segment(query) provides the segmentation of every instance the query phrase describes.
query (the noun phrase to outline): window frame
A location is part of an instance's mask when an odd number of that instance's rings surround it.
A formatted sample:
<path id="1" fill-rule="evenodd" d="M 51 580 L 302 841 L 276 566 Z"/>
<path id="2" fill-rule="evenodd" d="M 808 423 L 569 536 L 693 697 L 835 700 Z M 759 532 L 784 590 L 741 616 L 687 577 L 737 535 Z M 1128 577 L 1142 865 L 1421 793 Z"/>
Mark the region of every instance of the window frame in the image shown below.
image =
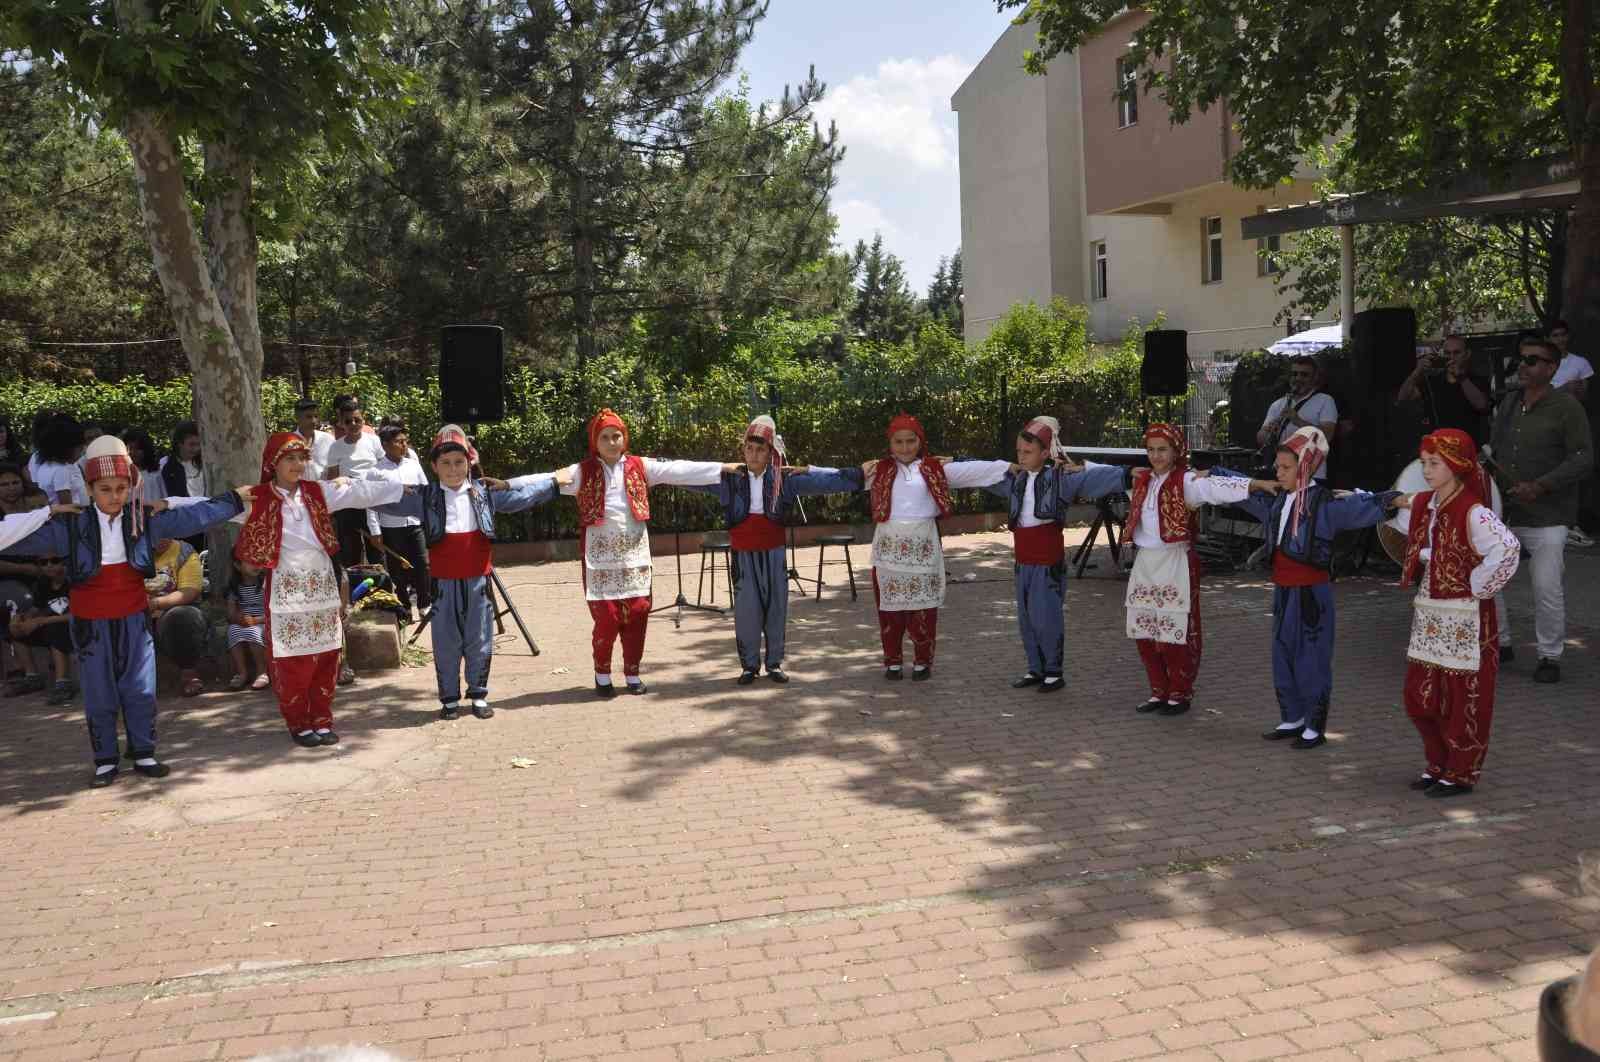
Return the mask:
<path id="1" fill-rule="evenodd" d="M 1281 252 L 1281 235 L 1268 236 L 1256 239 L 1257 277 L 1278 277 L 1286 272 L 1278 256 Z M 1257 215 L 1266 213 L 1265 206 L 1258 206 Z"/>
<path id="2" fill-rule="evenodd" d="M 1225 255 L 1223 245 L 1223 219 L 1221 215 L 1202 216 L 1201 222 L 1202 240 L 1202 285 L 1220 284 L 1224 278 Z"/>
<path id="3" fill-rule="evenodd" d="M 1115 74 L 1118 126 L 1120 130 L 1138 125 L 1138 80 L 1137 69 L 1129 60 L 1127 55 L 1117 57 Z"/>
<path id="4" fill-rule="evenodd" d="M 1107 240 L 1091 241 L 1091 270 L 1090 275 L 1091 289 L 1090 296 L 1092 301 L 1105 301 L 1109 296 L 1109 262 Z"/>

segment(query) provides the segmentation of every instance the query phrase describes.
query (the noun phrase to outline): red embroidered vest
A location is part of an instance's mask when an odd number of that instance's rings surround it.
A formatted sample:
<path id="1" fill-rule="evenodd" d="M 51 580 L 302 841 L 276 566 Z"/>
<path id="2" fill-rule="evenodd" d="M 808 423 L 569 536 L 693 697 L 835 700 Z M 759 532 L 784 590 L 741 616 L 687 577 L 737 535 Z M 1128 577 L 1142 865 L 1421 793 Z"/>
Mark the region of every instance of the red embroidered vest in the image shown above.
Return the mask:
<path id="1" fill-rule="evenodd" d="M 596 457 L 590 457 L 580 463 L 580 482 L 576 500 L 580 527 L 594 526 L 603 523 L 605 518 L 606 475 L 602 462 Z M 624 491 L 631 514 L 638 522 L 646 522 L 650 519 L 649 486 L 643 459 L 632 455 L 622 457 Z"/>
<path id="2" fill-rule="evenodd" d="M 874 472 L 870 503 L 873 520 L 879 524 L 890 520 L 892 509 L 892 492 L 898 473 L 898 462 L 892 456 L 879 461 Z M 948 517 L 953 509 L 947 477 L 942 463 L 933 458 L 922 458 L 920 467 L 921 472 L 941 517 Z"/>
<path id="3" fill-rule="evenodd" d="M 1404 587 L 1414 582 L 1422 565 L 1421 550 L 1431 548 L 1431 558 L 1427 564 L 1428 596 L 1437 599 L 1463 599 L 1472 597 L 1470 574 L 1483 559 L 1472 547 L 1468 526 L 1470 511 L 1474 504 L 1479 504 L 1475 496 L 1463 490 L 1435 514 L 1432 522 L 1433 542 L 1428 542 L 1430 522 L 1427 517 L 1434 491 L 1417 493 L 1412 499 L 1408 544 L 1401 582 Z"/>
<path id="4" fill-rule="evenodd" d="M 235 545 L 234 557 L 266 570 L 275 569 L 278 565 L 282 536 L 282 516 L 283 500 L 272 484 L 264 484 L 253 493 L 251 512 Z M 319 543 L 330 556 L 338 554 L 339 542 L 320 484 L 314 481 L 301 481 L 299 487 L 311 524 Z"/>
<path id="5" fill-rule="evenodd" d="M 1156 504 L 1160 539 L 1164 542 L 1173 543 L 1190 541 L 1198 530 L 1194 512 L 1187 505 L 1183 489 L 1185 470 L 1175 468 L 1169 473 L 1159 489 Z M 1134 470 L 1133 489 L 1131 493 L 1129 515 L 1122 533 L 1125 539 L 1131 538 L 1140 520 L 1153 472 L 1149 467 Z"/>

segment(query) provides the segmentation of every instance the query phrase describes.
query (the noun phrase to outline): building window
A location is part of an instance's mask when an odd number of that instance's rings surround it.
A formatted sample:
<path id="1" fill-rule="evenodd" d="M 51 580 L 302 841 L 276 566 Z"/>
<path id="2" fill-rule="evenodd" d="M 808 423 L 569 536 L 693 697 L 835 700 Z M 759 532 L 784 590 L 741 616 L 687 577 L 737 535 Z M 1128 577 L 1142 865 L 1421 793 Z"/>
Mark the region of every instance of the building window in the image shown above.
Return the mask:
<path id="1" fill-rule="evenodd" d="M 1257 276 L 1277 276 L 1284 271 L 1278 256 L 1281 246 L 1279 234 L 1256 240 L 1257 262 Z M 1258 207 L 1257 214 L 1266 213 L 1266 207 Z"/>
<path id="2" fill-rule="evenodd" d="M 1218 216 L 1204 218 L 1202 222 L 1203 241 L 1202 274 L 1203 283 L 1219 283 L 1223 278 L 1222 218 Z"/>
<path id="3" fill-rule="evenodd" d="M 1138 84 L 1137 69 L 1127 57 L 1121 57 L 1116 60 L 1116 94 L 1118 102 L 1118 120 L 1119 128 L 1125 128 L 1136 124 L 1138 119 L 1138 109 L 1137 98 Z"/>
<path id="4" fill-rule="evenodd" d="M 1091 294 L 1092 300 L 1105 300 L 1108 296 L 1108 269 L 1107 246 L 1105 241 L 1096 241 L 1092 245 Z"/>

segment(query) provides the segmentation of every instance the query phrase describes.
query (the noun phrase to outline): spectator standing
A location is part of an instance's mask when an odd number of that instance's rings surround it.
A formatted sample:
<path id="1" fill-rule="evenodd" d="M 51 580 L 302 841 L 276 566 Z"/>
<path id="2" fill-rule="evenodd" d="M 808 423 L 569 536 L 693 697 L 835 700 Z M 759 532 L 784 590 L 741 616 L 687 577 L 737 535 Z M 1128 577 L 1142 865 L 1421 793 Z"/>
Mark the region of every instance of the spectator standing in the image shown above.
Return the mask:
<path id="1" fill-rule="evenodd" d="M 378 525 L 382 543 L 389 552 L 385 554 L 385 565 L 395 585 L 397 595 L 408 613 L 412 613 L 414 596 L 416 609 L 425 611 L 432 605 L 432 582 L 426 545 L 420 519 L 408 516 L 395 516 L 373 513 Z M 376 467 L 382 471 L 396 474 L 402 484 L 412 487 L 425 486 L 428 481 L 420 462 L 410 449 L 408 433 L 403 426 L 387 425 L 379 430 L 378 436 L 385 455 Z M 410 564 L 409 571 L 396 559 L 397 554 Z"/>
<path id="2" fill-rule="evenodd" d="M 1593 470 L 1592 441 L 1587 418 L 1581 405 L 1569 391 L 1556 389 L 1552 383 L 1562 359 L 1558 348 L 1550 340 L 1529 336 L 1520 341 L 1518 373 L 1522 387 L 1505 396 L 1496 412 L 1492 432 L 1494 463 L 1512 485 L 1503 488 L 1504 519 L 1532 559 L 1525 565 L 1533 584 L 1538 662 L 1533 678 L 1540 683 L 1558 683 L 1565 636 L 1564 559 L 1568 530 L 1577 518 L 1579 485 Z M 1503 595 L 1496 597 L 1502 661 L 1515 658 Z"/>
<path id="3" fill-rule="evenodd" d="M 1587 357 L 1569 351 L 1570 329 L 1566 321 L 1557 319 L 1550 327 L 1548 337 L 1561 358 L 1551 385 L 1555 389 L 1568 391 L 1581 403 L 1587 398 L 1590 377 L 1594 375 L 1593 367 Z"/>
<path id="4" fill-rule="evenodd" d="M 77 462 L 83 451 L 82 428 L 76 420 L 67 414 L 53 414 L 42 426 L 32 479 L 51 503 L 69 503 L 88 506 L 89 494 Z"/>
<path id="5" fill-rule="evenodd" d="M 1486 418 L 1491 408 L 1491 386 L 1486 378 L 1472 373 L 1470 367 L 1471 358 L 1464 336 L 1452 334 L 1445 337 L 1441 354 L 1419 353 L 1414 369 L 1401 386 L 1396 397 L 1397 402 L 1420 401 L 1425 434 L 1444 429 L 1456 429 L 1467 433 L 1479 447 L 1486 439 Z"/>
<path id="6" fill-rule="evenodd" d="M 1290 392 L 1272 403 L 1257 434 L 1257 446 L 1265 447 L 1271 444 L 1274 450 L 1302 427 L 1317 427 L 1330 441 L 1336 436 L 1338 425 L 1338 409 L 1333 397 L 1317 389 L 1320 372 L 1314 357 L 1303 355 L 1291 359 L 1289 372 Z M 1317 469 L 1314 479 L 1325 479 L 1327 467 L 1325 463 Z"/>
<path id="7" fill-rule="evenodd" d="M 166 497 L 164 480 L 161 474 L 161 455 L 149 433 L 141 428 L 133 427 L 125 430 L 121 437 L 129 452 L 130 461 L 140 470 L 140 495 L 144 501 L 153 503 Z"/>
<path id="8" fill-rule="evenodd" d="M 358 398 L 346 395 L 337 399 L 335 407 L 337 432 L 326 452 L 326 463 L 321 476 L 323 480 L 346 478 L 353 481 L 366 479 L 384 457 L 383 449 L 376 435 L 367 431 L 364 413 Z M 344 567 L 364 563 L 368 518 L 365 509 L 341 509 L 333 515 L 340 543 L 339 562 Z"/>
<path id="9" fill-rule="evenodd" d="M 205 497 L 201 442 L 198 426 L 194 421 L 183 421 L 173 429 L 170 452 L 161 461 L 159 467 L 165 497 Z M 205 535 L 197 535 L 185 540 L 197 551 L 205 549 Z"/>
<path id="10" fill-rule="evenodd" d="M 312 450 L 307 463 L 306 478 L 320 480 L 326 463 L 328 449 L 334 440 L 333 434 L 320 428 L 321 412 L 317 402 L 307 396 L 298 400 L 295 405 L 295 430 Z"/>

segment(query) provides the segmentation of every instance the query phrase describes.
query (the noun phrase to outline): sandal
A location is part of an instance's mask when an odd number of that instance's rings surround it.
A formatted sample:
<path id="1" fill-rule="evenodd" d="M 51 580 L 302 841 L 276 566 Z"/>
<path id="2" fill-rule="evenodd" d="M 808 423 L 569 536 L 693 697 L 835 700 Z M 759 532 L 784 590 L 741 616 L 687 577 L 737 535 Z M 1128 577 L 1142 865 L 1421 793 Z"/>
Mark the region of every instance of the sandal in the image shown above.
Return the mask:
<path id="1" fill-rule="evenodd" d="M 200 678 L 196 677 L 185 681 L 182 687 L 182 695 L 186 697 L 195 697 L 200 695 L 204 690 L 204 684 Z"/>
<path id="2" fill-rule="evenodd" d="M 229 681 L 227 685 L 227 689 L 232 692 L 238 692 L 246 689 L 247 681 L 243 675 L 235 675 Z"/>
<path id="3" fill-rule="evenodd" d="M 263 690 L 269 688 L 270 684 L 270 676 L 264 673 L 257 676 L 251 684 L 250 688 L 253 690 Z"/>

